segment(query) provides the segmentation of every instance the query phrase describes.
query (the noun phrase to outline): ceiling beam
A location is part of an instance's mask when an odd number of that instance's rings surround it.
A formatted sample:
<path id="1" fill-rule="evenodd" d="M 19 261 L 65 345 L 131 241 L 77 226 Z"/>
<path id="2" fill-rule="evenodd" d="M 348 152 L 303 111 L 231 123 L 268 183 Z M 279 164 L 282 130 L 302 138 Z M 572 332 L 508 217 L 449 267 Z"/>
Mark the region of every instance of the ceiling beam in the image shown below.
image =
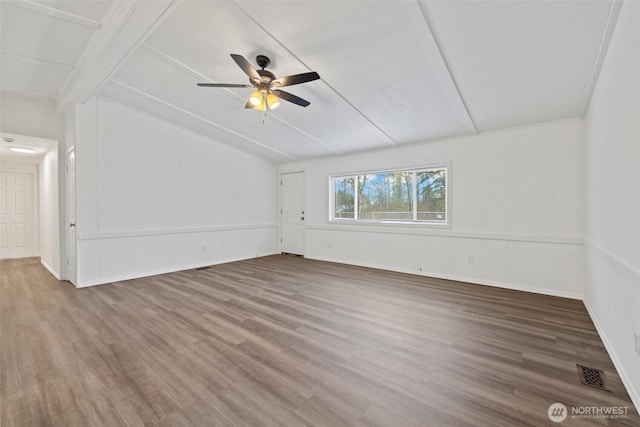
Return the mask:
<path id="1" fill-rule="evenodd" d="M 580 116 L 584 118 L 589 108 L 592 95 L 596 85 L 606 56 L 613 34 L 620 12 L 622 5 L 622 0 L 613 0 L 611 6 L 610 12 L 606 23 L 598 53 L 592 72 L 591 78 L 587 88 L 581 109 Z"/>
<path id="2" fill-rule="evenodd" d="M 31 89 L 15 88 L 10 88 L 2 87 L 1 90 L 2 93 L 13 93 L 18 94 L 24 96 L 37 98 L 50 100 L 54 102 L 57 94 L 53 92 L 43 91 Z"/>
<path id="3" fill-rule="evenodd" d="M 133 1 L 114 1 L 101 27 L 96 33 L 84 51 L 74 71 L 64 85 L 57 98 L 57 109 L 59 113 L 64 113 L 71 106 L 76 103 L 83 103 L 98 91 L 145 40 L 151 33 L 171 12 L 176 4 L 176 0 L 158 0 L 152 1 L 137 0 Z"/>
<path id="4" fill-rule="evenodd" d="M 97 29 L 101 27 L 101 23 L 88 18 L 67 12 L 51 7 L 41 3 L 37 3 L 30 0 L 19 0 L 12 4 L 14 4 L 22 8 L 54 18 L 60 19 L 71 23 L 84 26 L 90 28 Z"/>
<path id="5" fill-rule="evenodd" d="M 69 69 L 73 69 L 75 65 L 65 63 L 47 60 L 45 59 L 29 57 L 11 53 L 0 52 L 0 57 L 3 58 L 2 62 L 14 59 L 29 62 L 33 64 L 49 65 L 68 68 Z"/>
<path id="6" fill-rule="evenodd" d="M 426 25 L 425 29 L 427 33 L 423 39 L 425 45 L 425 49 L 432 53 L 428 56 L 435 62 L 432 65 L 440 83 L 450 101 L 451 105 L 468 134 L 477 134 L 478 131 L 456 82 L 446 61 L 442 52 L 442 49 L 431 29 L 432 25 L 430 24 L 424 0 L 416 0 Z"/>

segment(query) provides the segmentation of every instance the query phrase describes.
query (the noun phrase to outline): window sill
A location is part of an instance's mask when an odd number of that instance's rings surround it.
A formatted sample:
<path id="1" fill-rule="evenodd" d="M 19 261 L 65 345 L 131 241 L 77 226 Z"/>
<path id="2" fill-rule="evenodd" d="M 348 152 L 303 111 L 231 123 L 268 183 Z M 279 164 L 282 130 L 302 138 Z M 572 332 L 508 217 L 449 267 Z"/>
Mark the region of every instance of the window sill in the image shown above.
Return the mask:
<path id="1" fill-rule="evenodd" d="M 337 219 L 330 219 L 326 224 L 337 225 L 369 226 L 394 226 L 405 227 L 428 228 L 447 229 L 451 228 L 451 224 L 447 222 L 413 221 L 376 220 L 361 220 Z"/>

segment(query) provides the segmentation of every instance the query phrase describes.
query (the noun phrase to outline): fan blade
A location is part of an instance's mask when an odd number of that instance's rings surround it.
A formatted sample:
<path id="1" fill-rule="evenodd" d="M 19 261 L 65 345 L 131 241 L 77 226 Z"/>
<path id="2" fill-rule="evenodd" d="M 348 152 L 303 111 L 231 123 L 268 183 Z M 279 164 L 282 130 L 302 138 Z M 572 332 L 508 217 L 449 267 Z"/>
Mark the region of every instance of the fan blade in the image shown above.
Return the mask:
<path id="1" fill-rule="evenodd" d="M 227 84 L 207 83 L 197 83 L 197 86 L 204 87 L 212 87 L 233 88 L 251 88 L 254 86 L 243 84 Z"/>
<path id="2" fill-rule="evenodd" d="M 315 72 L 309 72 L 305 73 L 287 76 L 276 79 L 272 83 L 273 86 L 283 87 L 288 86 L 304 83 L 315 80 L 320 79 L 319 73 Z"/>
<path id="3" fill-rule="evenodd" d="M 310 103 L 310 102 L 295 95 L 291 94 L 291 93 L 280 90 L 273 90 L 272 93 L 276 96 L 282 99 L 293 103 L 303 107 L 307 107 Z"/>
<path id="4" fill-rule="evenodd" d="M 231 54 L 232 58 L 241 69 L 250 77 L 251 81 L 256 81 L 261 82 L 262 80 L 261 76 L 257 72 L 253 67 L 251 63 L 242 56 L 237 54 Z"/>
<path id="5" fill-rule="evenodd" d="M 248 101 L 245 106 L 245 109 L 253 109 L 256 107 L 249 101 Z"/>

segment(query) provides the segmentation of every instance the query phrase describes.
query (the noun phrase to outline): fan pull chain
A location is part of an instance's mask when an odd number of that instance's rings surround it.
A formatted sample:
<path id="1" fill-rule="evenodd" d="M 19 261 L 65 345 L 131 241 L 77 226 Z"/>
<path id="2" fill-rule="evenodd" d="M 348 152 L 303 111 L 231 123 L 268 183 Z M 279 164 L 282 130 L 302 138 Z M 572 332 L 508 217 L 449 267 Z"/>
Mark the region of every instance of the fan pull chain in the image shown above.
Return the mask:
<path id="1" fill-rule="evenodd" d="M 267 92 L 265 91 L 263 91 L 264 109 L 264 111 L 262 123 L 264 125 L 269 107 L 267 99 Z"/>

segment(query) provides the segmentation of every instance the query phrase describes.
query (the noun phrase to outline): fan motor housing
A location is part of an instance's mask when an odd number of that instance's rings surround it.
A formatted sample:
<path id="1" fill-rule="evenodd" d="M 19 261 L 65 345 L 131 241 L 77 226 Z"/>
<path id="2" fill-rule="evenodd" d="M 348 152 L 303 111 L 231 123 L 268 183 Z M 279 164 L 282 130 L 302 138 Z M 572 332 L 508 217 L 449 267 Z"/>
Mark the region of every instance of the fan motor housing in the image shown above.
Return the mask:
<path id="1" fill-rule="evenodd" d="M 257 55 L 256 59 L 256 63 L 263 69 L 269 66 L 271 61 L 269 60 L 271 59 L 266 56 L 262 55 Z"/>
<path id="2" fill-rule="evenodd" d="M 262 82 L 266 84 L 268 84 L 276 78 L 274 74 L 269 71 L 263 69 L 261 70 L 256 70 L 258 74 L 262 77 Z"/>

